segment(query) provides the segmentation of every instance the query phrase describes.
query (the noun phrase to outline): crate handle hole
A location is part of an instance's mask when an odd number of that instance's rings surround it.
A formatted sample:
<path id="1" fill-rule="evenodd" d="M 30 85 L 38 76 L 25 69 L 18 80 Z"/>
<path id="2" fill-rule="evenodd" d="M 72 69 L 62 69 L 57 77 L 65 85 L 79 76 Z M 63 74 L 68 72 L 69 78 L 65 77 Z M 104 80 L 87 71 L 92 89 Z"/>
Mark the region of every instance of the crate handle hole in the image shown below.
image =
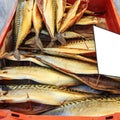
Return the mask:
<path id="1" fill-rule="evenodd" d="M 113 116 L 108 116 L 107 115 L 106 120 L 113 120 Z"/>
<path id="2" fill-rule="evenodd" d="M 20 117 L 19 114 L 16 114 L 12 113 L 11 116 L 16 117 Z"/>

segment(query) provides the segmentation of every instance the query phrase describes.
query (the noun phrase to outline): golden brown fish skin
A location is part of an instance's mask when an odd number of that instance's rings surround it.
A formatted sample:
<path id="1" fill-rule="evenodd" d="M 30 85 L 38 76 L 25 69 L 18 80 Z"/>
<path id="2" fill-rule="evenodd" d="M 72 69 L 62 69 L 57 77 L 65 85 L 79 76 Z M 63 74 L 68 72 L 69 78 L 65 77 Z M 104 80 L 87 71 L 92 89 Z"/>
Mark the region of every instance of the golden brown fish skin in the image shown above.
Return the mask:
<path id="1" fill-rule="evenodd" d="M 66 39 L 79 38 L 84 38 L 84 36 L 83 36 L 78 33 L 71 31 L 66 31 L 60 34 Z M 66 44 L 67 44 L 67 43 L 66 42 Z"/>
<path id="2" fill-rule="evenodd" d="M 58 32 L 61 33 L 62 33 L 71 26 L 78 20 L 80 19 L 87 8 L 88 4 L 87 6 L 87 3 L 82 5 L 80 10 L 79 7 L 81 2 L 81 0 L 76 0 L 75 2 L 66 15 L 63 19 L 63 21 Z M 76 12 L 78 12 L 78 8 L 79 9 L 79 13 Z"/>
<path id="3" fill-rule="evenodd" d="M 48 65 L 54 68 L 55 69 L 59 70 L 64 71 L 67 73 L 82 74 L 98 74 L 98 72 L 97 65 L 95 64 L 84 61 L 80 60 L 82 61 L 78 60 L 72 59 L 60 57 L 45 55 L 36 55 L 37 58 L 40 59 L 41 63 L 42 61 L 43 63 Z"/>
<path id="4" fill-rule="evenodd" d="M 18 80 L 16 79 L 29 79 L 35 81 L 39 83 L 45 84 L 49 84 L 59 86 L 69 86 L 76 85 L 80 84 L 80 82 L 74 78 L 64 74 L 55 70 L 45 67 L 29 66 L 19 66 L 17 67 L 8 67 L 3 70 L 0 70 L 0 77 L 3 77 L 5 79 L 7 78 L 9 80 L 14 79 Z M 47 73 L 47 77 L 46 75 Z"/>
<path id="5" fill-rule="evenodd" d="M 32 14 L 33 4 L 33 0 L 27 0 L 29 1 L 24 1 L 19 4 L 18 3 L 18 8 L 16 12 L 17 15 L 19 12 L 19 16 L 16 17 L 15 15 L 15 26 L 16 28 L 17 25 L 18 27 L 17 29 L 15 28 L 15 32 L 16 38 L 17 39 L 16 43 L 15 50 L 18 50 L 19 46 L 20 46 L 24 39 L 28 34 L 30 31 L 32 23 Z M 19 9 L 20 6 L 20 11 Z"/>
<path id="6" fill-rule="evenodd" d="M 83 98 L 90 97 L 94 96 L 92 94 L 88 94 L 80 92 L 73 91 L 65 88 L 55 86 L 47 85 L 7 85 L 7 89 L 6 94 L 1 95 L 0 98 L 0 102 L 3 103 L 16 103 L 27 102 L 29 101 L 43 104 L 52 105 L 60 105 L 67 101 L 80 99 Z"/>
<path id="7" fill-rule="evenodd" d="M 97 17 L 93 16 L 86 16 L 82 17 L 78 22 L 77 20 L 76 25 L 86 25 L 97 24 L 98 22 L 98 21 Z"/>
<path id="8" fill-rule="evenodd" d="M 98 97 L 86 98 L 81 100 L 77 100 L 65 103 L 65 104 L 59 107 L 44 113 L 41 115 L 55 115 L 60 116 L 58 115 L 63 116 L 82 116 L 91 117 L 89 116 L 93 117 L 93 116 L 95 117 L 108 115 L 116 113 L 119 113 L 120 111 L 120 99 L 119 95 L 118 97 L 110 97 L 106 96 L 108 97 Z"/>
<path id="9" fill-rule="evenodd" d="M 60 48 L 58 47 L 63 48 L 74 48 L 81 49 L 94 50 L 95 52 L 95 44 L 94 40 L 74 40 L 69 42 L 65 45 L 61 45 L 57 46 L 56 47 Z"/>
<path id="10" fill-rule="evenodd" d="M 49 33 L 52 39 L 53 37 L 54 39 L 55 29 L 55 6 L 56 8 L 55 0 L 36 0 L 37 5 L 40 11 L 43 18 L 43 20 Z"/>
<path id="11" fill-rule="evenodd" d="M 42 27 L 42 17 L 36 3 L 36 1 L 34 2 L 33 11 L 33 18 L 32 16 L 33 21 L 32 19 L 34 28 L 36 34 L 35 41 L 36 45 L 41 49 L 43 48 L 43 45 L 39 37 L 39 33 Z"/>
<path id="12" fill-rule="evenodd" d="M 18 60 L 20 59 L 20 55 L 18 50 L 23 41 L 30 31 L 32 24 L 32 14 L 33 4 L 33 0 L 31 0 L 25 1 L 22 0 L 18 1 L 18 6 L 16 12 L 14 26 L 13 30 L 14 28 L 14 40 L 15 42 L 14 55 Z"/>
<path id="13" fill-rule="evenodd" d="M 42 27 L 42 17 L 36 3 L 36 1 L 34 2 L 33 11 L 33 25 L 36 33 L 39 34 L 40 31 Z"/>
<path id="14" fill-rule="evenodd" d="M 33 55 L 24 55 L 20 54 L 20 60 L 16 59 L 13 54 L 9 55 L 6 53 L 4 57 L 5 59 L 15 61 L 27 61 L 32 62 L 38 65 L 45 67 L 50 67 L 46 65 L 41 62 L 35 58 L 34 59 Z"/>
<path id="15" fill-rule="evenodd" d="M 56 14 L 56 25 L 57 33 L 59 29 L 62 21 L 62 17 L 63 18 L 66 7 L 66 0 L 56 0 L 57 7 Z"/>
<path id="16" fill-rule="evenodd" d="M 77 54 L 71 53 L 73 52 L 68 53 L 65 51 L 61 52 L 63 51 L 58 51 L 50 50 L 50 48 L 49 48 L 45 50 L 44 48 L 43 52 L 49 54 L 49 55 L 53 55 L 67 58 L 70 58 L 78 60 L 82 61 L 80 60 L 85 61 L 91 63 L 92 63 L 96 64 L 97 62 L 97 61 L 90 58 L 88 58 L 81 55 L 83 54 L 79 55 L 81 54 Z M 73 49 L 69 50 L 72 51 L 73 50 L 74 53 L 74 49 Z"/>
<path id="17" fill-rule="evenodd" d="M 120 94 L 120 82 L 118 81 L 116 81 L 112 79 L 102 75 L 94 75 L 96 74 L 90 75 L 83 75 L 71 74 L 72 77 L 74 77 L 82 82 L 87 85 L 95 89 L 100 90 L 107 91 L 111 93 L 118 94 Z"/>
<path id="18" fill-rule="evenodd" d="M 44 53 L 44 51 L 53 52 L 51 51 L 56 52 L 67 53 L 72 54 L 81 55 L 91 53 L 95 53 L 95 51 L 85 49 L 71 48 L 65 48 L 59 47 L 57 48 L 44 48 L 43 51 Z"/>

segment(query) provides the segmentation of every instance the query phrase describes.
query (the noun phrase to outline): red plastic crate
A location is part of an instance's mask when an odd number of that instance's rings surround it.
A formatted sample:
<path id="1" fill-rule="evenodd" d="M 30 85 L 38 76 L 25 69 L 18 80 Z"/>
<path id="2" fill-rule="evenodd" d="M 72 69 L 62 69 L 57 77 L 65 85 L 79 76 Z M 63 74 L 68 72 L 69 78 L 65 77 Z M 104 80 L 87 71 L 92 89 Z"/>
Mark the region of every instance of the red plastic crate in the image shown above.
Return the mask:
<path id="1" fill-rule="evenodd" d="M 91 117 L 87 117 L 73 116 L 45 116 L 31 115 L 25 115 L 20 113 L 14 112 L 9 111 L 11 110 L 0 110 L 0 120 L 120 120 L 120 114 L 118 113 L 117 113 L 110 115 L 105 116 Z"/>
<path id="2" fill-rule="evenodd" d="M 8 110 L 0 110 L 0 120 L 33 120 L 37 119 L 38 120 L 119 120 L 120 118 L 120 114 L 118 113 L 111 115 L 104 116 L 92 117 L 86 117 L 74 116 L 76 117 L 67 116 L 63 117 L 65 116 L 46 116 L 26 115 L 14 112 L 12 112 Z M 113 2 L 113 0 L 88 0 L 90 1 L 88 9 L 97 12 L 105 12 L 104 18 L 105 16 L 107 23 L 107 25 L 109 30 L 117 33 L 120 34 L 120 17 L 117 12 L 115 6 Z M 15 6 L 10 18 L 8 21 L 8 22 L 5 28 L 4 27 L 4 31 L 0 37 L 0 47 L 1 47 L 4 40 L 5 36 L 8 31 L 12 20 L 15 12 L 16 4 L 15 5 Z M 76 0 L 68 0 L 68 2 L 72 3 Z"/>
<path id="3" fill-rule="evenodd" d="M 105 17 L 108 29 L 109 30 L 116 33 L 120 34 L 120 16 L 119 16 L 114 4 L 113 0 L 88 0 L 90 1 L 89 4 L 88 9 L 95 12 L 102 13 L 102 12 L 104 13 L 105 11 L 104 17 Z M 76 0 L 67 0 L 71 3 L 72 3 Z"/>

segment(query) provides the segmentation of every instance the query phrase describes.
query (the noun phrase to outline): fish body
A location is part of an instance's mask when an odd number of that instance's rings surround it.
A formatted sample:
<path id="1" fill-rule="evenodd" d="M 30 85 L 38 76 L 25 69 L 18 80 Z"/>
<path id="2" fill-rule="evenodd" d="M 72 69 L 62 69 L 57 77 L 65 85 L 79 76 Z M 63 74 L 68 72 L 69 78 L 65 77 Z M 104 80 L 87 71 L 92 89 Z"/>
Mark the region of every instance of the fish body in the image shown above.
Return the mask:
<path id="1" fill-rule="evenodd" d="M 43 18 L 43 20 L 49 33 L 52 38 L 54 38 L 55 30 L 55 9 L 56 3 L 55 5 L 55 0 L 36 0 L 36 2 L 40 11 Z"/>
<path id="2" fill-rule="evenodd" d="M 74 59 L 81 60 L 92 63 L 97 63 L 97 61 L 83 56 L 81 56 L 82 54 L 82 52 L 80 56 L 80 54 L 74 54 L 75 51 L 77 53 L 79 50 L 77 51 L 76 49 L 76 51 L 73 49 L 69 50 L 68 48 L 69 51 L 68 52 L 66 48 L 66 52 L 64 48 L 64 51 L 62 48 L 60 52 L 59 50 L 61 49 L 57 48 L 56 47 L 56 51 L 54 48 L 48 48 L 47 50 L 47 48 L 43 50 L 43 52 L 51 55 L 60 56 Z M 52 49 L 52 50 L 51 51 L 51 49 Z M 57 52 L 57 50 L 58 50 L 58 51 Z M 63 50 L 63 51 L 62 52 L 62 50 Z"/>
<path id="3" fill-rule="evenodd" d="M 32 14 L 33 4 L 33 0 L 27 0 L 29 1 L 24 0 L 26 1 L 19 2 L 16 12 L 15 19 L 14 27 L 16 28 L 14 28 L 15 40 L 16 38 L 15 42 L 16 40 L 15 50 L 18 50 L 19 46 L 20 46 L 24 39 L 28 34 L 30 31 L 32 23 Z"/>
<path id="4" fill-rule="evenodd" d="M 62 38 L 63 36 L 66 40 L 67 39 L 80 38 L 85 38 L 83 36 L 78 33 L 71 31 L 66 31 L 62 33 L 61 32 Z"/>
<path id="5" fill-rule="evenodd" d="M 73 48 L 84 49 L 95 50 L 95 45 L 94 40 L 73 40 L 75 41 L 71 41 L 66 44 L 67 45 L 62 45 L 56 47 L 69 48 Z"/>
<path id="6" fill-rule="evenodd" d="M 32 102 L 28 101 L 30 102 L 20 103 L 1 103 L 0 105 L 0 109 L 5 109 L 10 110 L 16 112 L 22 113 L 28 115 L 33 115 L 40 114 L 41 113 L 52 109 L 56 107 L 54 106 L 48 105 L 37 103 Z"/>
<path id="7" fill-rule="evenodd" d="M 32 67 L 24 66 L 20 66 L 18 67 L 9 67 L 3 70 L 0 70 L 0 77 L 11 79 L 29 79 L 35 81 L 39 83 L 48 84 L 60 86 L 66 86 L 79 84 L 81 83 L 77 80 L 76 79 L 64 74 L 49 68 L 43 67 Z"/>
<path id="8" fill-rule="evenodd" d="M 100 90 L 107 91 L 111 93 L 118 94 L 120 94 L 120 82 L 116 80 L 114 80 L 111 78 L 101 75 L 97 75 L 93 74 L 95 75 L 75 75 L 74 77 L 82 82 L 87 85 L 95 89 Z"/>
<path id="9" fill-rule="evenodd" d="M 96 64 L 87 62 L 85 61 L 66 58 L 53 56 L 45 55 L 36 55 L 36 57 L 46 64 L 50 66 L 55 68 L 59 68 L 61 70 L 65 71 L 69 73 L 80 74 L 97 74 L 98 72 Z"/>
<path id="10" fill-rule="evenodd" d="M 35 41 L 37 46 L 41 49 L 43 48 L 42 42 L 41 41 L 39 37 L 39 33 L 42 27 L 42 17 L 36 3 L 36 1 L 34 2 L 33 11 L 33 16 L 32 17 L 33 21 L 32 19 L 34 28 L 36 34 Z"/>
<path id="11" fill-rule="evenodd" d="M 63 88 L 55 86 L 47 85 L 8 85 L 6 90 L 6 94 L 1 95 L 0 98 L 1 104 L 2 102 L 5 103 L 17 103 L 26 102 L 30 101 L 43 104 L 54 105 L 60 105 L 67 101 L 79 99 L 87 97 L 90 97 L 94 95 L 92 95 L 83 93 L 72 91 L 71 91 L 68 89 Z M 5 87 L 4 90 L 5 92 Z"/>
<path id="12" fill-rule="evenodd" d="M 120 97 L 94 97 L 92 98 L 86 98 L 82 100 L 78 100 L 66 103 L 60 107 L 57 108 L 44 113 L 41 115 L 50 115 L 71 116 L 84 116 L 89 117 L 87 116 L 91 117 L 95 116 L 93 117 L 97 116 L 95 117 L 101 116 L 108 115 L 120 112 Z"/>
<path id="13" fill-rule="evenodd" d="M 54 52 L 67 53 L 71 54 L 80 55 L 91 53 L 95 53 L 95 51 L 85 49 L 71 48 L 63 48 L 65 47 L 61 48 L 63 47 L 59 47 L 57 48 L 45 48 L 44 47 L 43 52 L 45 51 L 46 53 L 46 51 L 50 52 Z"/>
<path id="14" fill-rule="evenodd" d="M 63 33 L 71 24 L 71 18 L 72 20 L 75 16 L 79 6 L 81 2 L 81 0 L 76 0 L 76 1 L 69 11 L 68 12 L 64 18 L 62 23 L 58 32 L 61 33 Z"/>
<path id="15" fill-rule="evenodd" d="M 33 16 L 32 20 L 33 18 L 33 23 L 34 29 L 37 34 L 39 34 L 40 31 L 42 27 L 42 17 L 37 6 L 36 2 L 34 2 L 33 11 Z"/>
<path id="16" fill-rule="evenodd" d="M 120 81 L 120 77 L 112 76 L 107 75 L 107 77 L 108 77 L 114 80 L 119 81 Z"/>
<path id="17" fill-rule="evenodd" d="M 5 58 L 8 60 L 17 61 L 28 61 L 36 64 L 44 67 L 48 67 L 48 66 L 44 64 L 35 58 L 31 56 L 27 55 L 29 56 L 22 55 L 22 53 L 20 56 L 20 60 L 18 60 L 13 56 L 15 55 L 9 55 L 7 56 L 6 54 Z"/>
<path id="18" fill-rule="evenodd" d="M 56 0 L 57 7 L 56 12 L 56 27 L 57 31 L 58 31 L 61 25 L 62 19 L 63 18 L 66 7 L 66 0 Z"/>
<path id="19" fill-rule="evenodd" d="M 79 20 L 80 19 L 87 8 L 87 3 L 86 3 L 82 5 L 81 4 L 81 1 L 82 0 L 76 0 L 72 6 L 69 10 L 68 12 L 63 19 L 63 21 L 58 32 L 61 33 L 62 33 L 70 27 L 78 21 L 76 20 Z M 81 5 L 81 8 L 80 10 L 79 6 Z"/>

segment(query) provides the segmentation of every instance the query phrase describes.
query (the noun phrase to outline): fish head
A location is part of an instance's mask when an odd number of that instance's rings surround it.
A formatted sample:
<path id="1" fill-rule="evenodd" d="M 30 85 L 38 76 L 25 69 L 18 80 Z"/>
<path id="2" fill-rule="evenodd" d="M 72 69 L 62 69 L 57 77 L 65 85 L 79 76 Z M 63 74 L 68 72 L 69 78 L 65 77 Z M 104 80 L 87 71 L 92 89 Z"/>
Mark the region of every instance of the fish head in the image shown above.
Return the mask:
<path id="1" fill-rule="evenodd" d="M 1 81 L 3 79 L 9 80 L 9 78 L 14 78 L 12 77 L 17 75 L 16 74 L 14 70 L 8 69 L 3 69 L 5 70 L 0 70 L 0 75 L 1 79 L 0 77 Z"/>

